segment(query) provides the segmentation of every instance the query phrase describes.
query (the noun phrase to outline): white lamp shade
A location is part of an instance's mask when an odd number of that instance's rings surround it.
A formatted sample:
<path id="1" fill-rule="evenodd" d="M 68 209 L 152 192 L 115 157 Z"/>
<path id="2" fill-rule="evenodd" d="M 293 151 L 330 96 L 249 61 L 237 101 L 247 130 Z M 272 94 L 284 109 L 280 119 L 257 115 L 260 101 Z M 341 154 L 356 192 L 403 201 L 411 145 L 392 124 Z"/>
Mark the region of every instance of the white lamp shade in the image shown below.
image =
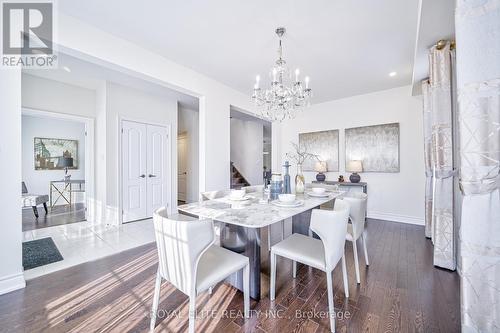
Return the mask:
<path id="1" fill-rule="evenodd" d="M 363 170 L 362 167 L 362 161 L 358 160 L 352 160 L 348 162 L 346 169 L 346 171 L 355 173 L 364 171 Z"/>
<path id="2" fill-rule="evenodd" d="M 317 161 L 315 164 L 314 170 L 317 172 L 322 173 L 327 172 L 327 163 L 324 161 Z"/>

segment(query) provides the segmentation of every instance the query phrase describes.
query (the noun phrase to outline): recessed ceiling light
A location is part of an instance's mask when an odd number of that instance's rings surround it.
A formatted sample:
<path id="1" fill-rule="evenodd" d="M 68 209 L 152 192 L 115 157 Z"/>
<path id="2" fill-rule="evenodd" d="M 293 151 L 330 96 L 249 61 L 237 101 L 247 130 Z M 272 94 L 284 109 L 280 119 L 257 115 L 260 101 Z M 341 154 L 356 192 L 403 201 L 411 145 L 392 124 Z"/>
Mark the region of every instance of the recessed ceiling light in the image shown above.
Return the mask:
<path id="1" fill-rule="evenodd" d="M 66 72 L 70 73 L 68 72 L 71 72 L 71 69 L 69 67 L 65 66 L 63 66 L 63 68 Z"/>
<path id="2" fill-rule="evenodd" d="M 393 77 L 397 75 L 397 72 L 393 72 L 395 71 L 389 73 L 390 78 L 391 77 Z"/>

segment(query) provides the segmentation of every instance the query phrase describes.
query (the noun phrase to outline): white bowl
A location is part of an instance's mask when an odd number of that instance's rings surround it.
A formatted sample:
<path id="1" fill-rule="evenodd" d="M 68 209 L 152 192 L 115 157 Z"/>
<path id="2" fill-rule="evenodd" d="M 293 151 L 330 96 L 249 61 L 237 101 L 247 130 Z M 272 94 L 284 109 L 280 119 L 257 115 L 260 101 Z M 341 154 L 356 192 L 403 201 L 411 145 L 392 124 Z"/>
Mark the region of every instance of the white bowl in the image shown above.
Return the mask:
<path id="1" fill-rule="evenodd" d="M 246 193 L 247 192 L 243 189 L 239 189 L 241 190 L 232 190 L 229 197 L 238 199 L 243 198 Z"/>
<path id="2" fill-rule="evenodd" d="M 294 202 L 296 198 L 296 195 L 294 194 L 279 194 L 279 201 L 284 202 Z"/>
<path id="3" fill-rule="evenodd" d="M 317 187 L 313 187 L 312 190 L 313 193 L 318 194 L 324 194 L 326 191 L 326 189 L 324 188 Z"/>

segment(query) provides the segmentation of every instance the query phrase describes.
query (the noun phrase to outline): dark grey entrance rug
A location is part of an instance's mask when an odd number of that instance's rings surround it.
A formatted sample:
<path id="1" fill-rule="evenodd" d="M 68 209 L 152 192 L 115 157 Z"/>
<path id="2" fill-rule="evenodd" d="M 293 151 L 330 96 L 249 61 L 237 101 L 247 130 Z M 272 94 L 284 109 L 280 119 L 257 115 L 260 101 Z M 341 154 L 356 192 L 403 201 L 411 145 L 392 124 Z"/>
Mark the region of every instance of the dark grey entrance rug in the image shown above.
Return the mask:
<path id="1" fill-rule="evenodd" d="M 63 258 L 56 246 L 52 238 L 48 237 L 49 238 L 45 238 L 26 242 L 23 242 L 22 246 L 23 254 L 23 264 L 24 270 L 28 270 L 37 267 L 49 264 L 55 262 L 63 260 Z"/>

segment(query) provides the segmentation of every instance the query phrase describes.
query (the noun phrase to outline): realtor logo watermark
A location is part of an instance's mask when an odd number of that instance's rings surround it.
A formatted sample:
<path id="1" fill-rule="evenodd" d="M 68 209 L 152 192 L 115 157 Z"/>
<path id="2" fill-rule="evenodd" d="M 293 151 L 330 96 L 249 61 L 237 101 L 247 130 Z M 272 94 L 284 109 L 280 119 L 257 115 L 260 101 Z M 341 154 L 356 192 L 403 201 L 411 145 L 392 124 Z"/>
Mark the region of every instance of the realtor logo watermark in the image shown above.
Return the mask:
<path id="1" fill-rule="evenodd" d="M 12 67 L 21 66 L 25 68 L 40 68 L 44 69 L 57 67 L 57 56 L 55 46 L 56 27 L 55 22 L 55 2 L 49 0 L 41 1 L 37 0 L 25 1 L 5 0 L 1 2 L 1 12 L 2 24 L 1 23 L 2 52 L 1 67 Z"/>

